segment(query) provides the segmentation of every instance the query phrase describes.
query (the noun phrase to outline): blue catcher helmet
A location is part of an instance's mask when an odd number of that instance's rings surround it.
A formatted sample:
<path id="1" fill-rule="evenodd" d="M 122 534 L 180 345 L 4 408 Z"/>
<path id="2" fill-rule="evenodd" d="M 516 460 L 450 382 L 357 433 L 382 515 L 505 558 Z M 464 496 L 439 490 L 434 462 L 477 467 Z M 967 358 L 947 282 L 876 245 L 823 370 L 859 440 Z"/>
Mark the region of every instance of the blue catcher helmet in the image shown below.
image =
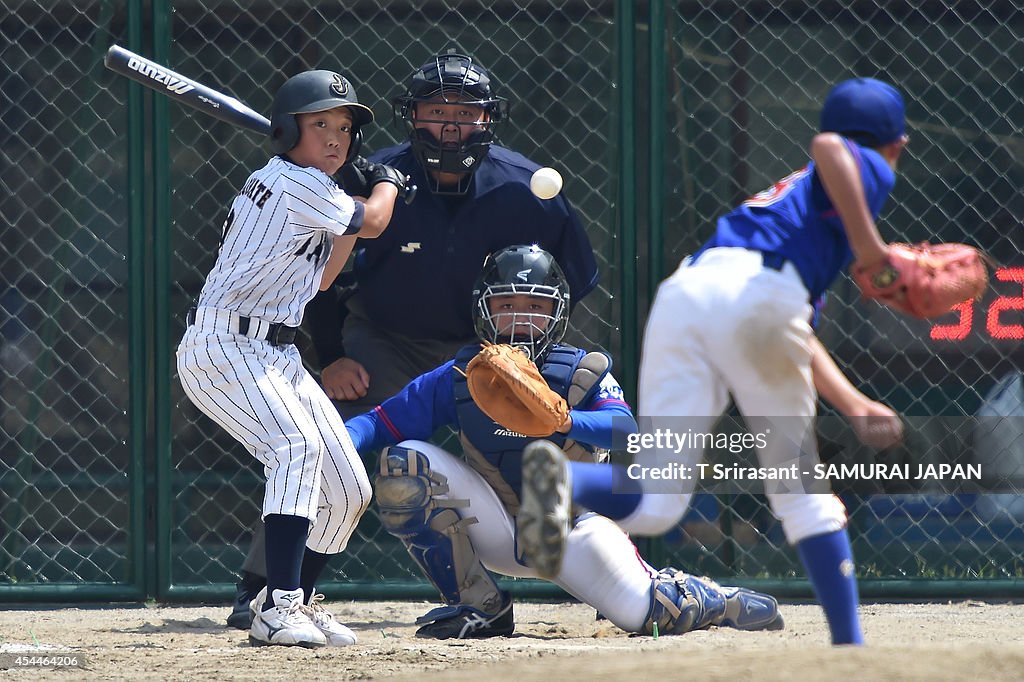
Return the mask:
<path id="1" fill-rule="evenodd" d="M 903 97 L 893 86 L 873 78 L 857 78 L 844 81 L 836 85 L 827 96 L 821 112 L 821 132 L 836 132 L 866 147 L 878 147 L 898 140 L 905 134 L 905 110 Z"/>
<path id="2" fill-rule="evenodd" d="M 551 347 L 561 341 L 567 331 L 570 306 L 570 289 L 564 273 L 551 254 L 535 245 L 518 245 L 501 249 L 487 257 L 472 294 L 475 329 L 480 340 L 495 343 L 508 343 L 523 349 L 534 362 L 542 360 Z M 492 310 L 492 300 L 513 295 L 524 295 L 553 303 L 550 312 L 519 312 L 502 310 L 500 302 L 495 304 L 498 310 Z"/>
<path id="3" fill-rule="evenodd" d="M 393 113 L 395 120 L 402 119 L 406 124 L 412 149 L 418 161 L 427 172 L 432 191 L 439 194 L 465 194 L 473 174 L 486 155 L 495 138 L 496 128 L 508 118 L 508 102 L 493 93 L 493 82 L 487 70 L 475 62 L 473 58 L 450 49 L 447 53 L 434 56 L 411 74 L 406 83 L 406 92 L 393 100 Z M 428 119 L 416 119 L 416 102 L 462 103 L 481 107 L 486 113 L 486 120 L 465 131 L 467 126 L 454 121 L 427 121 L 460 127 L 460 142 L 456 145 L 443 144 L 427 130 L 415 127 Z M 441 186 L 432 175 L 432 171 L 459 175 L 458 182 L 451 186 Z"/>

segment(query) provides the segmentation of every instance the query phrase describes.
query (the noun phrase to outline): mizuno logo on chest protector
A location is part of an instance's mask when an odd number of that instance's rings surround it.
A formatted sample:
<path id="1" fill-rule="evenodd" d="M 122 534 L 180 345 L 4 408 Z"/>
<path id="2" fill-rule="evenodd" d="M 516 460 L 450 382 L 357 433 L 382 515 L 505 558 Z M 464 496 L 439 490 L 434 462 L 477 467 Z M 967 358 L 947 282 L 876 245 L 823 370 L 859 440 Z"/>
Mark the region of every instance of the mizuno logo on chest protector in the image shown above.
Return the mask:
<path id="1" fill-rule="evenodd" d="M 520 438 L 524 438 L 528 437 L 512 430 L 502 428 L 497 428 L 493 433 L 493 435 L 500 436 Z"/>

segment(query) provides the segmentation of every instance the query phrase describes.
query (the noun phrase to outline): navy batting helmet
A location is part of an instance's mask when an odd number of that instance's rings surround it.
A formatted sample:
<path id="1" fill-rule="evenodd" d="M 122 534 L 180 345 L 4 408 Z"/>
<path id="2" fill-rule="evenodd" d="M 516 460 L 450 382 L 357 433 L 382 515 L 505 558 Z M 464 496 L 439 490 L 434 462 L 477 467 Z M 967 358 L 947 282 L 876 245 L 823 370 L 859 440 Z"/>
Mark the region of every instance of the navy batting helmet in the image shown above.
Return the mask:
<path id="1" fill-rule="evenodd" d="M 469 56 L 451 51 L 434 56 L 411 74 L 406 83 L 406 92 L 393 100 L 393 118 L 405 120 L 414 154 L 427 173 L 434 192 L 444 194 L 464 194 L 468 189 L 470 180 L 495 138 L 496 127 L 508 117 L 508 102 L 493 93 L 493 82 L 488 72 Z M 428 119 L 416 119 L 415 102 L 428 102 L 461 103 L 481 107 L 486 113 L 486 120 L 460 132 L 458 145 L 444 145 L 428 131 L 416 127 L 417 121 L 423 122 Z M 430 171 L 458 174 L 459 180 L 454 187 L 441 187 L 431 175 Z M 459 126 L 457 121 L 439 120 L 430 122 Z"/>
<path id="2" fill-rule="evenodd" d="M 353 117 L 352 139 L 346 160 L 354 158 L 361 143 L 360 126 L 373 121 L 374 117 L 371 109 L 359 103 L 353 87 L 347 79 L 335 72 L 324 70 L 310 70 L 291 77 L 277 91 L 272 106 L 270 139 L 274 152 L 278 154 L 286 153 L 295 147 L 299 140 L 299 131 L 295 114 L 324 111 L 338 107 L 348 107 Z"/>
<path id="3" fill-rule="evenodd" d="M 551 254 L 535 245 L 518 245 L 501 249 L 487 257 L 473 291 L 473 313 L 476 332 L 481 340 L 493 343 L 509 343 L 521 348 L 535 361 L 541 360 L 550 349 L 564 337 L 568 326 L 570 295 L 569 285 L 562 270 Z M 495 297 L 523 295 L 554 302 L 551 312 L 505 312 L 500 309 L 492 311 L 491 302 Z"/>
<path id="4" fill-rule="evenodd" d="M 868 147 L 875 147 L 891 143 L 901 138 L 905 132 L 905 108 L 902 96 L 893 86 L 873 78 L 857 78 L 838 83 L 826 97 L 821 113 L 821 132 L 833 132 L 838 133 Z"/>

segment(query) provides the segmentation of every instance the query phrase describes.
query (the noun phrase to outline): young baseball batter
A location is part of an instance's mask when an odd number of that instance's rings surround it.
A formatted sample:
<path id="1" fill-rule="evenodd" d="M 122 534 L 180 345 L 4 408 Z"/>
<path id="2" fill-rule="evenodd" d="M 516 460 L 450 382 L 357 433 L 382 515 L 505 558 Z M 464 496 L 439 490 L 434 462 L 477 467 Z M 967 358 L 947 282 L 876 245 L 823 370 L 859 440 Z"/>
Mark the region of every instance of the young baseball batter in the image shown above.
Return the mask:
<path id="1" fill-rule="evenodd" d="M 372 411 L 346 422 L 356 448 L 362 451 L 383 448 L 374 492 L 384 528 L 402 541 L 417 564 L 438 589 L 446 604 L 419 618 L 417 636 L 437 639 L 490 637 L 514 632 L 512 598 L 498 587 L 490 571 L 514 577 L 535 577 L 539 574 L 516 552 L 522 448 L 535 440 L 506 429 L 485 415 L 471 397 L 463 371 L 482 346 L 476 342 L 461 349 L 454 359 L 417 378 Z M 560 343 L 568 324 L 569 290 L 566 278 L 550 254 L 533 245 L 503 248 L 488 258 L 474 291 L 473 313 L 480 341 L 513 343 L 526 351 L 554 390 L 573 404 L 569 417 L 550 438 L 549 446 L 593 463 L 613 441 L 635 430 L 636 424 L 604 353 L 583 351 Z M 578 519 L 568 536 L 565 563 L 553 581 L 627 631 L 677 634 L 714 625 L 753 630 L 783 628 L 776 601 L 766 594 L 731 588 L 669 568 L 659 572 L 643 561 L 627 535 L 609 519 L 589 512 Z M 436 429 L 448 425 L 459 429 L 465 460 L 427 442 Z"/>
<path id="2" fill-rule="evenodd" d="M 314 69 L 289 78 L 278 91 L 273 102 L 271 140 L 276 156 L 249 177 L 228 211 L 218 258 L 202 289 L 177 352 L 177 367 L 184 391 L 196 406 L 247 447 L 263 465 L 267 479 L 263 507 L 267 543 L 266 562 L 268 586 L 254 601 L 255 616 L 248 636 L 253 645 L 279 644 L 309 647 L 352 644 L 356 637 L 323 609 L 305 577 L 319 571 L 328 555 L 343 551 L 372 494 L 368 478 L 335 408 L 314 379 L 305 370 L 293 339 L 305 306 L 318 290 L 329 286 L 344 263 L 357 237 L 376 237 L 387 227 L 399 187 L 404 189 L 405 176 L 384 165 L 373 166 L 371 196 L 363 203 L 354 201 L 330 178 L 357 149 L 361 126 L 373 121 L 372 110 L 359 103 L 350 83 L 338 73 Z"/>
<path id="3" fill-rule="evenodd" d="M 892 86 L 871 78 L 842 81 L 828 94 L 821 113 L 821 131 L 810 143 L 811 162 L 719 219 L 715 235 L 660 286 L 646 327 L 639 381 L 641 427 L 647 418 L 700 433 L 710 431 L 732 397 L 748 421 L 772 432 L 757 453 L 764 468 L 818 460 L 812 422 L 816 409 L 814 367 L 826 368 L 827 354 L 813 335 L 811 323 L 814 303 L 853 259 L 866 267 L 887 258 L 887 248 L 874 223 L 894 184 L 896 163 L 906 143 L 903 98 Z M 857 612 L 858 596 L 844 507 L 835 495 L 798 492 L 766 484 L 766 493 L 790 543 L 795 545 L 827 618 L 834 644 L 860 644 L 863 640 Z M 572 496 L 584 506 L 613 518 L 628 532 L 657 535 L 670 529 L 683 516 L 691 496 L 679 485 L 674 492 L 629 492 L 619 479 L 619 495 L 608 473 L 572 462 L 570 473 L 553 450 L 539 448 L 525 459 L 524 467 L 555 467 L 571 482 Z M 548 562 L 564 546 L 556 523 L 566 515 L 567 500 L 545 491 L 524 490 L 524 496 L 540 495 L 549 535 L 530 538 L 527 551 Z M 703 449 L 683 448 L 681 452 L 651 449 L 636 456 L 639 464 L 680 463 L 691 467 L 701 460 Z"/>

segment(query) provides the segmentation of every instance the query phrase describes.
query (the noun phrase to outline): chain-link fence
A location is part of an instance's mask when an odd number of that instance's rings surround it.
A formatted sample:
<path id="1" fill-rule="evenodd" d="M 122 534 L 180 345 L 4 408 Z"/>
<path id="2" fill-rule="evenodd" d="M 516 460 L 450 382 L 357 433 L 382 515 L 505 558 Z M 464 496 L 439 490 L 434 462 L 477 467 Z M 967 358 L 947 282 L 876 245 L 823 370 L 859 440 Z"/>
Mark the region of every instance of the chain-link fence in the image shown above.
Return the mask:
<path id="1" fill-rule="evenodd" d="M 250 171 L 264 163 L 269 150 L 258 137 L 177 106 L 101 68 L 105 49 L 116 42 L 267 112 L 274 90 L 292 73 L 319 66 L 348 73 L 380 123 L 363 132 L 371 150 L 398 142 L 405 133 L 390 124 L 390 100 L 412 68 L 450 45 L 472 54 L 491 70 L 513 110 L 501 143 L 564 172 L 567 198 L 578 208 L 595 248 L 603 283 L 574 313 L 572 339 L 611 350 L 630 398 L 643 319 L 655 282 L 711 233 L 716 215 L 805 163 L 819 105 L 832 82 L 854 75 L 878 76 L 896 84 L 906 94 L 911 139 L 897 186 L 879 225 L 888 239 L 966 241 L 987 249 L 1002 267 L 986 298 L 933 325 L 905 320 L 875 305 L 859 303 L 853 284 L 843 279 L 831 292 L 819 333 L 856 386 L 908 416 L 909 444 L 884 456 L 916 461 L 966 462 L 994 454 L 978 443 L 1004 443 L 1004 464 L 1018 448 L 1012 410 L 995 398 L 1015 392 L 1021 336 L 1018 256 L 1021 168 L 1024 7 L 1010 2 L 628 2 L 567 0 L 546 2 L 152 2 L 1 0 L 3 48 L 3 242 L 0 296 L 0 591 L 23 599 L 225 595 L 241 564 L 262 497 L 262 473 L 242 448 L 190 405 L 173 374 L 172 357 L 186 314 L 212 264 L 224 210 Z M 930 589 L 982 590 L 954 578 L 996 577 L 996 589 L 1011 590 L 1019 573 L 1024 517 L 1009 497 L 928 487 L 843 490 L 860 568 L 870 589 L 912 591 L 903 578 L 922 578 Z M 723 577 L 786 579 L 801 572 L 760 496 L 701 495 L 678 531 L 644 547 L 652 563 L 676 562 Z M 372 511 L 364 518 L 348 551 L 329 566 L 334 591 L 348 595 L 430 593 L 401 547 L 383 532 Z M 1007 418 L 980 434 L 978 412 Z M 847 427 L 838 419 L 825 441 L 845 442 Z M 786 581 L 775 586 L 806 593 L 806 582 Z"/>
<path id="2" fill-rule="evenodd" d="M 0 584 L 14 588 L 52 584 L 130 584 L 135 580 L 142 547 L 138 513 L 143 503 L 141 479 L 130 465 L 145 406 L 132 402 L 133 370 L 128 357 L 140 357 L 138 326 L 130 311 L 129 294 L 141 263 L 130 259 L 132 190 L 141 187 L 142 177 L 130 180 L 127 162 L 130 137 L 124 134 L 125 99 L 111 97 L 101 55 L 124 28 L 125 11 L 111 3 L 85 4 L 3 3 L 2 183 L 4 220 L 0 267 L 0 409 L 3 415 L 0 436 Z"/>
<path id="3" fill-rule="evenodd" d="M 664 145 L 650 145 L 664 165 L 664 181 L 652 201 L 664 201 L 664 247 L 650 263 L 653 268 L 671 268 L 712 233 L 715 218 L 739 201 L 806 164 L 821 102 L 833 83 L 857 75 L 875 76 L 896 84 L 906 96 L 910 143 L 900 161 L 897 186 L 878 224 L 888 241 L 963 241 L 983 247 L 998 262 L 997 280 L 983 300 L 930 324 L 900 316 L 876 304 L 859 302 L 855 285 L 845 277 L 830 292 L 818 333 L 855 385 L 907 416 L 907 444 L 871 459 L 882 462 L 978 464 L 1016 479 L 1024 472 L 1024 445 L 1018 383 L 1021 333 L 1019 276 L 1022 199 L 1020 68 L 1024 12 L 1018 3 L 896 3 L 852 2 L 666 3 L 664 78 L 666 105 L 651 119 L 665 130 Z M 1009 494 L 977 494 L 981 487 L 890 481 L 838 488 L 851 515 L 851 531 L 861 575 L 866 578 L 1019 578 L 1024 538 L 1020 509 L 1013 504 L 1013 481 L 998 481 Z M 666 539 L 667 551 L 685 565 L 698 565 L 714 575 L 784 576 L 802 574 L 795 553 L 786 549 L 779 525 L 758 495 L 699 499 L 680 532 Z M 824 457 L 851 441 L 848 428 L 839 418 L 819 424 Z"/>

